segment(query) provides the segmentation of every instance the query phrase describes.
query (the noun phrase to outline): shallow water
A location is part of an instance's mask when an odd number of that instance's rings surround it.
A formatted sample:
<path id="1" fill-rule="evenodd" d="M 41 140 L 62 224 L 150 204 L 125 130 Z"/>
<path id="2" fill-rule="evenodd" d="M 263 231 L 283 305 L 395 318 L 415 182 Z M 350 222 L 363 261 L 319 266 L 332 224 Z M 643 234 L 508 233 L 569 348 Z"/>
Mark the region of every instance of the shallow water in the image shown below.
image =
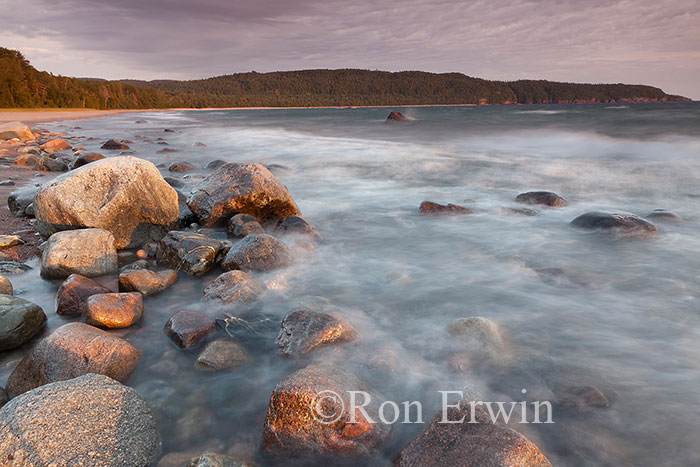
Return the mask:
<path id="1" fill-rule="evenodd" d="M 273 324 L 242 340 L 254 363 L 225 373 L 207 374 L 194 370 L 195 353 L 174 348 L 161 330 L 167 318 L 181 308 L 199 309 L 202 284 L 219 272 L 195 280 L 183 274 L 175 287 L 146 301 L 144 318 L 137 326 L 118 332 L 144 353 L 129 382 L 154 406 L 165 451 L 201 451 L 207 448 L 254 457 L 269 396 L 277 381 L 304 364 L 276 356 L 273 342 L 280 321 L 294 306 L 322 296 L 340 310 L 362 334 L 362 343 L 322 352 L 320 358 L 346 363 L 391 401 L 422 400 L 425 420 L 437 412 L 441 390 L 475 388 L 486 401 L 521 401 L 524 388 L 533 400 L 548 400 L 555 386 L 590 384 L 604 391 L 611 407 L 584 414 L 554 413 L 555 425 L 513 425 L 536 442 L 555 465 L 700 465 L 700 217 L 696 211 L 700 190 L 700 105 L 693 103 L 668 104 L 398 108 L 413 121 L 384 125 L 389 109 L 242 110 L 140 113 L 44 125 L 49 129 L 87 137 L 80 145 L 96 152 L 106 138 L 130 139 L 135 153 L 160 165 L 183 159 L 203 168 L 184 176 L 190 187 L 205 175 L 204 165 L 212 159 L 269 164 L 290 190 L 305 217 L 326 239 L 313 256 L 285 271 L 258 277 L 264 281 L 283 274 L 287 288 L 267 293 L 261 312 L 273 319 Z M 659 207 L 672 210 L 685 218 L 683 223 L 656 223 L 660 234 L 652 241 L 616 241 L 598 234 L 576 231 L 567 224 L 578 215 L 591 210 L 628 211 L 642 216 Z M 475 363 L 459 371 L 452 361 L 466 349 L 446 333 L 454 318 L 483 315 L 503 327 L 513 359 L 505 363 Z M 42 305 L 53 329 L 67 321 L 55 315 L 53 300 L 58 283 L 39 280 L 37 260 L 32 271 L 12 278 L 18 295 Z M 509 214 L 503 207 L 523 207 L 513 201 L 517 193 L 551 189 L 570 200 L 566 208 L 535 207 L 541 214 L 531 217 Z M 384 466 L 422 427 L 418 425 L 395 425 L 389 444 L 373 462 Z M 420 217 L 417 206 L 424 200 L 465 205 L 477 212 L 470 216 Z M 371 372 L 363 362 L 371 355 L 391 351 L 399 361 L 394 374 Z M 544 282 L 535 269 L 561 268 L 567 276 L 554 285 Z M 3 382 L 27 347 L 1 357 Z M 164 148 L 178 149 L 176 154 L 157 153 Z M 154 144 L 160 136 L 168 145 Z M 154 142 L 136 139 L 141 134 Z"/>

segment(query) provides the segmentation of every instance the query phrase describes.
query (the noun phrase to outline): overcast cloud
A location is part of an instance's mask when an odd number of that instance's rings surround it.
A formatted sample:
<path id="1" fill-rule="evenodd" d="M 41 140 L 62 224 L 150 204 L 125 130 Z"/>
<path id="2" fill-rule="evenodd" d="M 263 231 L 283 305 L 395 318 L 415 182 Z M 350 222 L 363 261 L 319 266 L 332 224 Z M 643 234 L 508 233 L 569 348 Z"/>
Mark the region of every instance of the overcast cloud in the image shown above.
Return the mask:
<path id="1" fill-rule="evenodd" d="M 20 49 L 38 69 L 74 76 L 150 79 L 165 78 L 181 79 L 200 78 L 237 72 L 349 67 L 388 70 L 456 71 L 489 79 L 532 78 L 584 82 L 618 82 L 651 84 L 673 93 L 700 99 L 700 0 L 631 0 L 614 2 L 598 0 L 502 0 L 476 1 L 438 0 L 249 0 L 0 0 L 0 46 Z"/>

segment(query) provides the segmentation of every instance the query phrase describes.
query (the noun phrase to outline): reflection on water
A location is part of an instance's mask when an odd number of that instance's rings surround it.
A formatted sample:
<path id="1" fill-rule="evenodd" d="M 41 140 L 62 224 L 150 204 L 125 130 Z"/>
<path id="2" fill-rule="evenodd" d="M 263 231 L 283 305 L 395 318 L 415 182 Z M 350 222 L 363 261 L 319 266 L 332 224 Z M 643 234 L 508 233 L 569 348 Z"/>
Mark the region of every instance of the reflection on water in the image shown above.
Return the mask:
<path id="1" fill-rule="evenodd" d="M 555 425 L 513 426 L 535 440 L 555 465 L 697 465 L 700 461 L 700 319 L 700 247 L 697 199 L 700 194 L 700 106 L 692 104 L 614 106 L 546 106 L 398 109 L 416 120 L 403 124 L 383 124 L 388 109 L 354 109 L 167 112 L 112 116 L 80 122 L 81 130 L 70 130 L 71 124 L 51 124 L 46 127 L 98 139 L 80 144 L 95 151 L 105 138 L 132 139 L 135 154 L 161 164 L 184 159 L 201 168 L 182 177 L 189 188 L 207 173 L 202 167 L 212 159 L 267 163 L 289 188 L 307 220 L 314 224 L 326 240 L 313 255 L 283 272 L 287 288 L 268 291 L 262 308 L 252 312 L 274 323 L 237 333 L 253 360 L 249 365 L 215 375 L 194 370 L 195 352 L 178 350 L 161 330 L 168 317 L 182 308 L 201 309 L 202 284 L 218 274 L 193 279 L 182 275 L 175 287 L 158 296 L 146 298 L 143 321 L 131 328 L 115 332 L 143 351 L 142 361 L 128 382 L 149 401 L 157 416 L 166 452 L 212 449 L 254 456 L 269 396 L 276 383 L 304 363 L 279 357 L 273 343 L 283 316 L 294 307 L 324 297 L 361 333 L 361 342 L 323 351 L 319 357 L 349 365 L 390 400 L 422 400 L 427 415 L 439 407 L 438 390 L 476 389 L 486 401 L 521 400 L 524 387 L 532 400 L 547 400 L 558 387 L 589 384 L 602 390 L 611 407 L 584 413 L 554 412 Z M 567 222 L 589 210 L 627 211 L 643 216 L 657 207 L 672 210 L 684 217 L 684 223 L 658 223 L 660 237 L 651 241 L 612 241 L 599 235 L 573 230 Z M 453 319 L 478 315 L 489 318 L 501 327 L 514 358 L 503 364 L 478 361 L 446 332 Z M 54 293 L 59 283 L 40 280 L 36 259 L 31 272 L 13 278 L 18 294 L 44 307 L 52 329 L 66 322 L 54 314 Z M 513 207 L 516 194 L 535 189 L 553 190 L 569 199 L 569 206 L 559 209 L 538 208 L 539 216 L 519 216 L 501 208 Z M 420 217 L 417 208 L 422 200 L 469 205 L 476 215 L 451 217 Z M 390 442 L 376 463 L 387 463 L 422 427 L 395 425 Z M 24 349 L 3 355 L 0 378 L 6 378 Z M 379 370 L 368 359 L 383 356 L 393 363 Z M 167 146 L 136 139 L 136 135 L 167 140 Z M 170 154 L 156 153 L 164 147 L 179 150 Z M 138 117 L 149 121 L 145 125 L 132 124 Z M 258 277 L 265 282 L 279 272 Z"/>

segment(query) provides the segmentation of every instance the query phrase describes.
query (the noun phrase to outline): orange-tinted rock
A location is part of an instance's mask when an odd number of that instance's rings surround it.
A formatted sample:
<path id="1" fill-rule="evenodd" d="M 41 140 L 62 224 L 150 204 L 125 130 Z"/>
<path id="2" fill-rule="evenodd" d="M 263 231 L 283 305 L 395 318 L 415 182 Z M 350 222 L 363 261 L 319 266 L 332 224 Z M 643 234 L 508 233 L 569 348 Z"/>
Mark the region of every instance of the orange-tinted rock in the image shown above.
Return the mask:
<path id="1" fill-rule="evenodd" d="M 87 323 L 95 326 L 107 328 L 122 328 L 130 326 L 139 320 L 143 313 L 143 295 L 137 292 L 129 293 L 109 293 L 92 295 L 88 300 L 87 305 L 88 306 Z"/>
<path id="2" fill-rule="evenodd" d="M 248 303 L 255 300 L 265 292 L 262 286 L 246 273 L 242 271 L 236 270 L 223 273 L 207 285 L 204 290 L 203 297 L 205 301 L 213 302 L 223 306 L 233 306 Z"/>
<path id="3" fill-rule="evenodd" d="M 65 140 L 61 139 L 55 139 L 42 144 L 40 147 L 41 150 L 48 153 L 54 153 L 63 150 L 67 149 L 71 149 L 71 145 L 66 142 Z"/>
<path id="4" fill-rule="evenodd" d="M 0 140 L 5 140 L 17 138 L 21 140 L 31 140 L 36 139 L 34 135 L 28 127 L 20 122 L 17 121 L 13 122 L 4 123 L 0 125 Z"/>
<path id="5" fill-rule="evenodd" d="M 101 146 L 101 149 L 112 150 L 126 150 L 130 149 L 128 145 L 116 139 L 110 139 Z"/>
<path id="6" fill-rule="evenodd" d="M 216 327 L 215 322 L 207 316 L 199 312 L 188 310 L 181 310 L 173 315 L 165 325 L 164 330 L 170 339 L 179 347 L 184 349 L 188 349 L 196 346 L 214 332 Z"/>
<path id="7" fill-rule="evenodd" d="M 236 214 L 227 222 L 227 230 L 229 237 L 242 238 L 250 234 L 262 234 L 266 233 L 264 229 L 256 217 L 247 214 Z"/>
<path id="8" fill-rule="evenodd" d="M 568 203 L 566 199 L 552 192 L 542 191 L 535 191 L 519 194 L 515 199 L 515 201 L 527 204 L 537 204 L 555 207 L 565 207 Z"/>
<path id="9" fill-rule="evenodd" d="M 94 280 L 78 274 L 71 274 L 61 285 L 58 290 L 56 296 L 56 313 L 62 316 L 80 316 L 87 312 L 87 301 L 90 296 L 97 294 L 111 293 L 112 291 Z"/>
<path id="10" fill-rule="evenodd" d="M 173 270 L 166 270 L 157 272 L 147 269 L 128 269 L 120 273 L 119 278 L 119 290 L 125 292 L 139 292 L 145 295 L 152 295 L 161 292 L 174 284 L 178 278 L 178 273 Z"/>
<path id="11" fill-rule="evenodd" d="M 243 347 L 238 343 L 229 339 L 219 339 L 208 343 L 197 358 L 195 364 L 195 368 L 205 371 L 215 372 L 236 367 L 244 364 L 249 361 L 249 356 Z"/>
<path id="12" fill-rule="evenodd" d="M 303 308 L 297 308 L 288 313 L 282 321 L 281 328 L 275 341 L 278 346 L 280 353 L 286 356 L 296 356 L 306 354 L 321 346 L 347 341 L 355 338 L 357 334 L 354 328 L 342 318 L 333 314 L 319 311 L 313 311 Z"/>
<path id="13" fill-rule="evenodd" d="M 195 169 L 195 166 L 190 163 L 183 161 L 176 161 L 178 162 L 174 162 L 167 168 L 171 172 L 184 172 L 189 171 Z"/>
<path id="14" fill-rule="evenodd" d="M 430 215 L 453 214 L 471 214 L 474 212 L 467 208 L 458 205 L 452 204 L 443 205 L 433 202 L 429 201 L 425 201 L 420 204 L 419 210 L 422 215 Z"/>

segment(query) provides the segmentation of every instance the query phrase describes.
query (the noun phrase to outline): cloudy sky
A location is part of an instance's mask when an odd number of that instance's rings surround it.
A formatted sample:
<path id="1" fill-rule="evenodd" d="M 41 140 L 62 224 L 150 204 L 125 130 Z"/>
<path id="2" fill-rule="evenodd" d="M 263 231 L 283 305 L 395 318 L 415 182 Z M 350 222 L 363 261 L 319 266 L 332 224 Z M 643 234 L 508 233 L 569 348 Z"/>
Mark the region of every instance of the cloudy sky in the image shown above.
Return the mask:
<path id="1" fill-rule="evenodd" d="M 260 71 L 347 67 L 388 70 L 458 71 L 472 76 L 506 80 L 529 78 L 584 82 L 618 82 L 651 84 L 673 93 L 700 99 L 700 0 L 475 0 L 19 0 L 0 0 L 0 46 L 20 49 L 37 68 L 59 74 L 90 77 L 154 79 L 159 78 L 190 79 L 251 70 Z"/>

